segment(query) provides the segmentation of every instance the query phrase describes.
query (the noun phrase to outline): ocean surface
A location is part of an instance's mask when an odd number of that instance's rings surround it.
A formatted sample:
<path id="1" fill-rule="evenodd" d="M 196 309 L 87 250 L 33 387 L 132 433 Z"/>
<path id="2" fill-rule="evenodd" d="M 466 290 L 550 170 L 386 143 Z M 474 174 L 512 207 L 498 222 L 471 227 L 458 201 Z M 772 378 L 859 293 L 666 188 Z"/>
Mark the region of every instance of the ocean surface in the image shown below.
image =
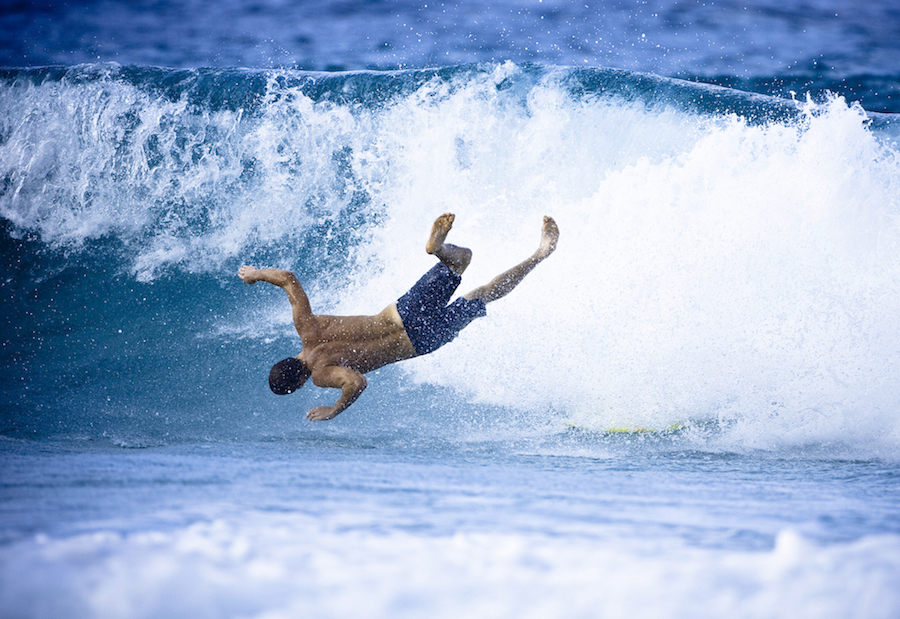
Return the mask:
<path id="1" fill-rule="evenodd" d="M 508 2 L 105 1 L 76 3 L 5 3 L 0 11 L 0 617 L 18 618 L 757 617 L 894 619 L 900 615 L 900 103 L 900 9 L 892 2 Z M 284 293 L 270 285 L 245 286 L 235 274 L 242 263 L 292 269 L 319 313 L 374 314 L 403 294 L 434 262 L 423 250 L 432 220 L 447 210 L 458 215 L 449 240 L 475 252 L 459 292 L 466 292 L 527 257 L 537 247 L 542 215 L 553 215 L 562 230 L 558 251 L 439 352 L 374 371 L 364 396 L 332 422 L 306 422 L 307 409 L 334 402 L 338 393 L 309 385 L 289 397 L 274 396 L 265 383 L 270 364 L 301 350 Z"/>

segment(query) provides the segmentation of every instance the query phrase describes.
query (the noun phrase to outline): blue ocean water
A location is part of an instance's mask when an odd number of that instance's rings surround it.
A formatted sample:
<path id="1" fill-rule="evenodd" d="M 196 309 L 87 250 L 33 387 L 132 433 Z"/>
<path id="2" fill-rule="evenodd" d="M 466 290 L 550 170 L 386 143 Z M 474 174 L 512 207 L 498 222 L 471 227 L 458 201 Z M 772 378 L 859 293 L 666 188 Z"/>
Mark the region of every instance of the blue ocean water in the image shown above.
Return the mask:
<path id="1" fill-rule="evenodd" d="M 11 3 L 0 15 L 0 615 L 14 617 L 896 617 L 900 611 L 900 324 L 900 156 L 898 152 L 899 12 L 891 3 L 757 2 L 531 3 L 274 2 Z M 542 214 L 553 214 L 561 228 L 560 248 L 512 293 L 437 353 L 374 371 L 362 399 L 332 422 L 309 424 L 303 413 L 337 395 L 310 385 L 288 398 L 271 395 L 265 381 L 270 364 L 300 349 L 282 291 L 241 284 L 235 272 L 244 263 L 293 269 L 322 313 L 371 314 L 400 296 L 432 264 L 423 247 L 432 219 L 445 210 L 458 214 L 451 240 L 475 251 L 461 288 L 467 291 L 528 256 L 537 245 Z"/>

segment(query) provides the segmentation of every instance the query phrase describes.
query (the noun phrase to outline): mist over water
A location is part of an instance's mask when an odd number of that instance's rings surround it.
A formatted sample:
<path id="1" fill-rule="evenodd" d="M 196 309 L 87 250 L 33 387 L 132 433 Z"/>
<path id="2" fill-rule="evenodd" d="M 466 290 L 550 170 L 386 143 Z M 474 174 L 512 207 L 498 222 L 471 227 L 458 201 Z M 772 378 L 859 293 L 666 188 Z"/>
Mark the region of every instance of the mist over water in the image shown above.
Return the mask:
<path id="1" fill-rule="evenodd" d="M 0 203 L 13 238 L 25 238 L 15 254 L 29 281 L 43 282 L 49 275 L 22 265 L 21 255 L 53 255 L 59 273 L 82 272 L 84 281 L 64 289 L 112 309 L 103 319 L 125 327 L 146 370 L 138 376 L 105 372 L 83 379 L 102 395 L 135 385 L 149 400 L 128 415 L 151 419 L 161 413 L 153 393 L 164 385 L 173 405 L 199 390 L 234 417 L 258 407 L 303 410 L 316 394 L 272 402 L 262 380 L 269 363 L 298 349 L 281 293 L 242 286 L 233 274 L 242 262 L 295 269 L 320 312 L 374 313 L 399 296 L 432 264 L 422 247 L 433 217 L 448 210 L 458 214 L 450 239 L 476 252 L 459 292 L 476 287 L 529 255 L 537 246 L 542 214 L 554 215 L 563 231 L 558 252 L 509 297 L 490 306 L 488 318 L 473 323 L 451 346 L 386 371 L 387 394 L 418 384 L 450 390 L 462 408 L 512 410 L 510 423 L 558 431 L 568 424 L 599 432 L 611 427 L 661 429 L 684 424 L 703 442 L 710 426 L 731 449 L 841 443 L 871 455 L 896 457 L 900 436 L 895 411 L 900 330 L 895 319 L 900 267 L 898 223 L 900 162 L 891 124 L 870 128 L 866 113 L 836 97 L 823 103 L 768 101 L 694 87 L 693 96 L 674 97 L 676 82 L 600 72 L 592 76 L 507 63 L 432 72 L 322 76 L 291 72 L 167 72 L 98 66 L 79 69 L 62 79 L 25 73 L 7 79 L 0 95 L 6 121 L 0 153 L 5 188 Z M 28 367 L 7 353 L 17 417 L 44 404 L 15 381 L 39 387 L 60 359 L 39 353 L 46 334 L 25 334 L 24 349 L 34 356 Z M 96 351 L 114 341 L 120 330 L 98 326 L 90 303 L 75 303 L 72 315 L 51 319 L 90 334 L 75 344 Z M 86 427 L 108 423 L 107 414 L 84 411 L 83 393 L 62 395 Z M 351 413 L 364 419 L 384 403 L 368 393 Z M 27 314 L 27 287 L 7 280 L 5 287 Z M 136 290 L 158 291 L 143 308 L 126 298 Z M 193 423 L 214 415 L 200 402 Z M 116 284 L 106 292 L 94 292 L 98 279 Z"/>

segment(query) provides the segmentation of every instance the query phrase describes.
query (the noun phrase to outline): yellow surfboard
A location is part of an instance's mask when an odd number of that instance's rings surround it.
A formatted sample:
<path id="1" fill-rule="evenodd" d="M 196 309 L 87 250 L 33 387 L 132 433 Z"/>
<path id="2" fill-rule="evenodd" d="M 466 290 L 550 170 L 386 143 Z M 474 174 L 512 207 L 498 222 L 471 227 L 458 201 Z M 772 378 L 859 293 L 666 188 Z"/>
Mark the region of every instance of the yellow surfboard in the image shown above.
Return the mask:
<path id="1" fill-rule="evenodd" d="M 567 424 L 568 428 L 581 431 L 594 432 L 599 432 L 605 434 L 630 434 L 653 433 L 659 432 L 664 433 L 677 431 L 686 428 L 685 423 L 676 423 L 659 431 L 655 429 L 638 426 L 613 426 L 600 430 L 572 424 Z"/>

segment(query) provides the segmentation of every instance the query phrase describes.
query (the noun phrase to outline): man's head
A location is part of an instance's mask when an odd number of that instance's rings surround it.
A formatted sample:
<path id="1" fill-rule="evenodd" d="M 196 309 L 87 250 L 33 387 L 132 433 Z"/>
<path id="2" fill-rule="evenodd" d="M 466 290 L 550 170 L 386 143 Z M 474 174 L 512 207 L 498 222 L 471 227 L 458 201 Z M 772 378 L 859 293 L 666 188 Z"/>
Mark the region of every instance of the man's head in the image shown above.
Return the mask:
<path id="1" fill-rule="evenodd" d="M 278 362 L 272 366 L 269 376 L 269 385 L 271 390 L 278 395 L 286 395 L 294 392 L 302 387 L 310 376 L 311 372 L 305 364 L 297 358 L 291 357 Z"/>

